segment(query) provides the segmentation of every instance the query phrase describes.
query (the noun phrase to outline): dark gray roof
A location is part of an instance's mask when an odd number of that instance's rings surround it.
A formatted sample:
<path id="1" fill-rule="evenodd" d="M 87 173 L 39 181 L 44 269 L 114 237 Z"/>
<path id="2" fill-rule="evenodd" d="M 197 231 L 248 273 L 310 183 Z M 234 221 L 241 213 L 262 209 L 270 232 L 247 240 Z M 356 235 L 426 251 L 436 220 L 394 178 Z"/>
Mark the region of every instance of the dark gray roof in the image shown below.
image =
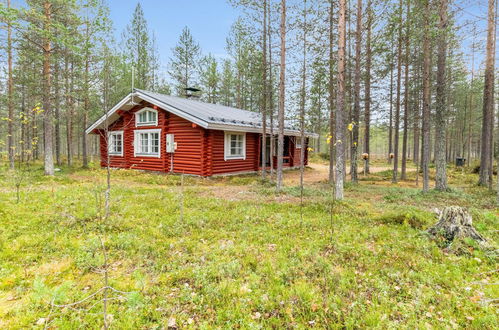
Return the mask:
<path id="1" fill-rule="evenodd" d="M 261 128 L 262 124 L 261 114 L 254 112 L 217 104 L 208 103 L 193 99 L 189 99 L 137 89 L 135 90 L 141 93 L 147 95 L 161 102 L 186 113 L 208 123 L 219 124 L 228 124 L 240 126 L 257 127 Z M 285 122 L 285 128 L 291 130 L 296 130 L 289 122 Z"/>
<path id="2" fill-rule="evenodd" d="M 178 97 L 138 89 L 134 89 L 134 92 L 129 94 L 98 120 L 91 125 L 86 131 L 87 134 L 91 133 L 94 129 L 102 127 L 105 123 L 111 123 L 119 118 L 117 110 L 128 110 L 138 103 L 136 101 L 144 100 L 201 126 L 206 129 L 212 129 L 230 131 L 230 130 L 250 132 L 260 132 L 262 125 L 261 115 L 258 113 L 217 104 L 208 103 L 197 100 Z M 292 126 L 288 121 L 285 124 L 284 134 L 298 136 L 301 132 Z M 267 122 L 267 132 L 270 132 L 269 122 Z M 274 132 L 277 133 L 277 127 L 275 122 L 274 127 Z M 316 134 L 306 133 L 307 136 L 316 136 Z"/>

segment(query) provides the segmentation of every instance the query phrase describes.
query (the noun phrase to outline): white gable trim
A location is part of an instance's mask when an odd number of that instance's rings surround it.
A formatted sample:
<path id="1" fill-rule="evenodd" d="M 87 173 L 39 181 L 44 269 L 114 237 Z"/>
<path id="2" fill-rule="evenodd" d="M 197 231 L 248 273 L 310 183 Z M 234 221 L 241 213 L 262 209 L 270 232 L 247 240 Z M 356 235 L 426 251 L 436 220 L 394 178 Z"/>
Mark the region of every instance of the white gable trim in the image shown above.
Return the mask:
<path id="1" fill-rule="evenodd" d="M 130 100 L 132 94 L 130 93 L 118 103 L 106 114 L 105 114 L 100 118 L 93 124 L 85 130 L 85 134 L 90 134 L 93 130 L 100 126 L 100 125 L 106 121 L 106 118 L 108 118 L 112 115 L 123 106 Z M 109 123 L 110 124 L 113 122 Z"/>

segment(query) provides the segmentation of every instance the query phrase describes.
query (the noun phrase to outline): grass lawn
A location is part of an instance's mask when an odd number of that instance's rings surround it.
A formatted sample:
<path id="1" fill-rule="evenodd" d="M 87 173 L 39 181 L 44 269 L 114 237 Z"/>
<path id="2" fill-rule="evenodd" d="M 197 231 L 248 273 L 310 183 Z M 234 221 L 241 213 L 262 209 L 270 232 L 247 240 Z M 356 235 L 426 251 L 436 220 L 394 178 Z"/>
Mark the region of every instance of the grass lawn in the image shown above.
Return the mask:
<path id="1" fill-rule="evenodd" d="M 112 170 L 111 213 L 109 219 L 103 220 L 105 170 L 94 168 L 87 170 L 62 168 L 54 178 L 43 177 L 41 166 L 35 166 L 21 184 L 20 201 L 16 204 L 15 179 L 4 168 L 0 169 L 0 328 L 98 328 L 102 327 L 103 271 L 104 255 L 100 242 L 104 240 L 109 261 L 109 285 L 118 291 L 109 291 L 108 312 L 112 328 L 165 328 L 169 325 L 181 328 L 281 328 L 285 327 L 352 328 L 460 328 L 493 329 L 499 324 L 498 303 L 490 300 L 499 298 L 497 252 L 479 250 L 471 241 L 445 248 L 425 235 L 425 229 L 437 221 L 433 209 L 458 204 L 470 209 L 477 229 L 497 247 L 499 210 L 496 206 L 494 192 L 474 186 L 477 176 L 449 168 L 452 192 L 424 194 L 409 181 L 394 185 L 389 182 L 390 172 L 380 172 L 361 179 L 360 185 L 347 184 L 345 201 L 332 205 L 330 187 L 323 181 L 308 182 L 304 192 L 303 219 L 300 215 L 299 188 L 288 183 L 282 194 L 276 194 L 270 184 L 261 182 L 256 175 L 208 179 L 186 177 L 183 189 L 179 177 L 126 170 Z M 289 171 L 286 176 L 298 175 Z"/>

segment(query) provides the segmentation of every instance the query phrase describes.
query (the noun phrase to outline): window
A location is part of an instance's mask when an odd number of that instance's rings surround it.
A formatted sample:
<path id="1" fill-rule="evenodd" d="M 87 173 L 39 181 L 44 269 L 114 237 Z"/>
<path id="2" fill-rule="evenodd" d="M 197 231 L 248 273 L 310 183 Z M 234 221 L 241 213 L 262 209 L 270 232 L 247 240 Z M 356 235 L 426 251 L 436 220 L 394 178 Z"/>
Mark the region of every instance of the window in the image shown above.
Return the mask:
<path id="1" fill-rule="evenodd" d="M 157 110 L 156 110 L 149 108 L 144 108 L 136 113 L 136 126 L 157 126 L 158 123 Z"/>
<path id="2" fill-rule="evenodd" d="M 158 130 L 135 130 L 135 137 L 134 141 L 135 145 L 135 151 L 134 155 L 139 156 L 160 157 L 160 136 L 161 130 L 157 129 Z"/>
<path id="3" fill-rule="evenodd" d="M 300 149 L 302 148 L 301 141 L 301 137 L 295 137 L 295 147 L 296 149 Z"/>
<path id="4" fill-rule="evenodd" d="M 225 160 L 232 159 L 245 159 L 246 155 L 246 139 L 245 133 L 239 133 L 225 132 Z"/>
<path id="5" fill-rule="evenodd" d="M 119 156 L 123 156 L 123 131 L 112 131 L 114 132 L 109 132 L 108 145 L 108 150 L 110 155 Z"/>

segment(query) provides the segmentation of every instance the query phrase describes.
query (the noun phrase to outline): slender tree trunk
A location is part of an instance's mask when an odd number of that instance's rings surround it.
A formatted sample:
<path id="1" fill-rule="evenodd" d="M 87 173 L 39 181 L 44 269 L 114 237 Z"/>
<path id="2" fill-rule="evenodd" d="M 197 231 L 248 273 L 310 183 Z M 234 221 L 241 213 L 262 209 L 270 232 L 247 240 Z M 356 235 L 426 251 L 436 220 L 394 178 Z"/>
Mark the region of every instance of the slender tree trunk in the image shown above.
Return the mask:
<path id="1" fill-rule="evenodd" d="M 300 191 L 301 205 L 300 209 L 301 217 L 301 221 L 303 221 L 303 195 L 304 173 L 305 144 L 305 115 L 306 93 L 306 85 L 307 73 L 306 69 L 307 59 L 307 17 L 307 4 L 305 0 L 303 2 L 303 47 L 302 70 L 302 78 L 300 110 L 300 141 L 301 145 L 300 154 Z"/>
<path id="2" fill-rule="evenodd" d="M 13 85 L 12 54 L 12 31 L 10 19 L 7 24 L 7 53 L 8 71 L 7 94 L 8 118 L 7 147 L 8 151 L 9 165 L 10 169 L 14 169 L 15 165 L 15 158 L 14 133 L 14 115 L 13 92 Z M 7 8 L 10 9 L 11 1 L 7 0 Z"/>
<path id="3" fill-rule="evenodd" d="M 84 83 L 84 98 L 83 117 L 82 124 L 83 126 L 81 138 L 82 138 L 82 165 L 84 169 L 88 167 L 88 145 L 87 134 L 84 132 L 88 125 L 88 116 L 90 105 L 89 87 L 90 83 L 90 54 L 87 45 L 87 49 L 85 51 L 85 60 Z M 86 42 L 89 43 L 90 35 L 89 24 L 87 21 L 85 34 L 86 38 Z"/>
<path id="4" fill-rule="evenodd" d="M 65 58 L 65 91 L 66 113 L 66 117 L 67 155 L 67 164 L 69 167 L 72 166 L 73 160 L 73 99 L 72 95 L 73 91 L 73 63 L 71 63 L 71 70 L 69 64 L 69 57 L 66 51 Z"/>
<path id="5" fill-rule="evenodd" d="M 397 184 L 398 180 L 398 172 L 399 146 L 400 114 L 401 92 L 401 78 L 402 50 L 402 0 L 400 0 L 399 5 L 399 15 L 398 32 L 398 36 L 397 67 L 397 89 L 396 93 L 395 116 L 395 121 L 394 154 L 393 173 L 392 182 Z"/>
<path id="6" fill-rule="evenodd" d="M 335 194 L 335 199 L 342 200 L 344 196 L 343 187 L 344 189 L 345 149 L 346 151 L 345 145 L 346 141 L 345 136 L 345 70 L 346 26 L 346 0 L 339 0 L 338 39 L 338 57 L 337 100 L 337 104 L 335 138 L 336 149 Z"/>
<path id="7" fill-rule="evenodd" d="M 50 64 L 51 60 L 52 46 L 51 41 L 49 36 L 45 36 L 43 39 L 43 90 L 44 124 L 44 169 L 45 175 L 54 176 L 53 147 L 52 141 L 53 135 L 53 130 L 51 102 L 50 94 L 51 90 L 51 68 Z M 44 30 L 49 34 L 51 29 L 52 11 L 52 4 L 48 1 L 44 1 Z"/>
<path id="8" fill-rule="evenodd" d="M 361 55 L 362 33 L 362 0 L 357 0 L 356 34 L 355 57 L 354 98 L 353 121 L 352 136 L 350 173 L 352 182 L 357 183 L 358 181 L 358 171 L 357 167 L 358 155 L 359 133 L 360 115 L 360 99 L 361 77 Z"/>
<path id="9" fill-rule="evenodd" d="M 436 170 L 435 187 L 438 190 L 447 190 L 446 158 L 446 120 L 445 115 L 446 109 L 447 85 L 446 69 L 447 47 L 447 37 L 446 39 L 448 25 L 447 10 L 448 5 L 447 0 L 440 0 L 439 13 L 438 42 L 437 77 L 436 102 L 435 123 L 437 128 L 435 138 L 436 142 L 435 159 Z"/>
<path id="10" fill-rule="evenodd" d="M 492 148 L 492 140 L 494 116 L 494 73 L 495 39 L 494 33 L 495 31 L 495 0 L 488 0 L 488 19 L 487 36 L 486 59 L 483 98 L 483 116 L 482 129 L 481 152 L 481 157 L 479 177 L 479 184 L 484 186 L 491 183 L 492 171 L 491 160 L 493 151 Z"/>
<path id="11" fill-rule="evenodd" d="M 55 91 L 55 108 L 54 106 L 55 114 L 55 144 L 56 162 L 57 166 L 61 166 L 61 145 L 60 122 L 60 85 L 59 81 L 60 77 L 60 72 L 59 63 L 54 64 Z"/>
<path id="12" fill-rule="evenodd" d="M 391 38 L 391 52 L 392 56 L 390 56 L 390 82 L 389 105 L 389 125 L 388 148 L 388 153 L 389 151 L 388 159 L 388 163 L 391 164 L 392 163 L 393 143 L 393 93 L 394 67 L 393 60 L 395 53 L 394 55 L 393 46 L 393 35 Z"/>
<path id="13" fill-rule="evenodd" d="M 424 56 L 423 73 L 423 106 L 422 129 L 422 159 L 423 181 L 423 191 L 429 191 L 429 174 L 430 152 L 430 95 L 430 79 L 431 61 L 430 38 L 430 28 L 429 24 L 430 8 L 429 0 L 424 0 L 424 28 L 423 51 Z"/>
<path id="14" fill-rule="evenodd" d="M 474 90 L 473 92 L 474 80 L 474 69 L 475 47 L 475 32 L 474 30 L 473 36 L 472 47 L 471 45 L 472 51 L 472 65 L 471 74 L 470 89 L 469 106 L 470 112 L 469 110 L 468 125 L 468 143 L 467 154 L 467 165 L 470 166 L 471 159 L 472 155 L 471 153 L 472 145 L 472 128 L 473 116 L 472 118 L 473 110 L 473 106 L 474 106 L 473 102 Z"/>
<path id="15" fill-rule="evenodd" d="M 333 20 L 334 10 L 334 0 L 330 0 L 329 11 L 329 87 L 328 85 L 329 93 L 329 134 L 328 141 L 330 141 L 329 146 L 329 182 L 332 186 L 334 183 L 335 159 L 334 151 L 335 151 L 334 145 L 335 127 L 334 104 L 334 53 L 333 49 L 334 39 L 334 24 Z"/>
<path id="16" fill-rule="evenodd" d="M 409 71 L 410 37 L 409 39 L 410 27 L 409 19 L 410 11 L 410 0 L 407 0 L 406 20 L 405 43 L 405 61 L 404 65 L 405 69 L 404 78 L 404 117 L 403 140 L 402 152 L 401 175 L 401 179 L 406 181 L 407 177 L 406 173 L 407 169 L 408 129 L 409 109 Z"/>
<path id="17" fill-rule="evenodd" d="M 277 178 L 277 191 L 280 191 L 282 188 L 283 174 L 283 164 L 284 142 L 284 135 L 285 91 L 285 81 L 286 59 L 286 0 L 281 0 L 281 20 L 280 25 L 281 45 L 280 64 L 279 101 L 278 120 L 279 130 L 278 135 Z"/>
<path id="18" fill-rule="evenodd" d="M 267 144 L 267 91 L 267 30 L 267 0 L 263 0 L 263 31 L 262 40 L 263 44 L 262 51 L 262 87 L 263 91 L 262 100 L 262 107 L 261 111 L 262 119 L 262 128 L 261 159 L 262 170 L 261 174 L 264 181 L 266 178 L 266 164 L 267 152 L 266 148 Z"/>
<path id="19" fill-rule="evenodd" d="M 269 81 L 268 88 L 269 92 L 268 95 L 269 99 L 270 121 L 270 153 L 269 157 L 270 161 L 270 177 L 272 181 L 274 177 L 274 160 L 275 148 L 274 125 L 274 100 L 273 93 L 274 89 L 273 82 L 273 77 L 272 54 L 272 38 L 271 23 L 271 15 L 270 4 L 271 3 L 267 2 L 268 10 L 267 8 L 268 17 L 267 22 L 268 26 L 267 30 L 268 34 L 269 63 Z"/>
<path id="20" fill-rule="evenodd" d="M 21 89 L 21 107 L 22 111 L 21 132 L 21 141 L 24 141 L 23 142 L 21 146 L 21 162 L 23 162 L 23 164 L 27 157 L 28 158 L 26 154 L 26 148 L 28 145 L 31 150 L 31 141 L 28 139 L 27 134 L 27 128 L 26 121 L 28 117 L 28 111 L 26 111 L 26 95 L 25 84 L 23 81 Z"/>
<path id="21" fill-rule="evenodd" d="M 370 123 L 371 109 L 370 111 L 371 103 L 371 69 L 372 63 L 371 44 L 372 22 L 372 15 L 371 0 L 368 0 L 367 5 L 367 27 L 366 50 L 366 64 L 365 87 L 365 114 L 364 118 L 365 122 L 364 145 L 364 153 L 366 153 L 368 158 L 365 161 L 365 165 L 364 172 L 369 173 L 370 146 Z"/>
<path id="22" fill-rule="evenodd" d="M 421 114 L 420 103 L 421 88 L 420 79 L 421 81 L 420 69 L 421 67 L 419 57 L 417 62 L 414 66 L 414 74 L 416 85 L 413 95 L 414 99 L 413 118 L 413 164 L 419 164 L 420 156 L 420 131 L 421 133 L 419 122 L 420 124 L 421 117 L 420 112 Z M 418 178 L 419 173 L 416 173 L 416 178 Z"/>

